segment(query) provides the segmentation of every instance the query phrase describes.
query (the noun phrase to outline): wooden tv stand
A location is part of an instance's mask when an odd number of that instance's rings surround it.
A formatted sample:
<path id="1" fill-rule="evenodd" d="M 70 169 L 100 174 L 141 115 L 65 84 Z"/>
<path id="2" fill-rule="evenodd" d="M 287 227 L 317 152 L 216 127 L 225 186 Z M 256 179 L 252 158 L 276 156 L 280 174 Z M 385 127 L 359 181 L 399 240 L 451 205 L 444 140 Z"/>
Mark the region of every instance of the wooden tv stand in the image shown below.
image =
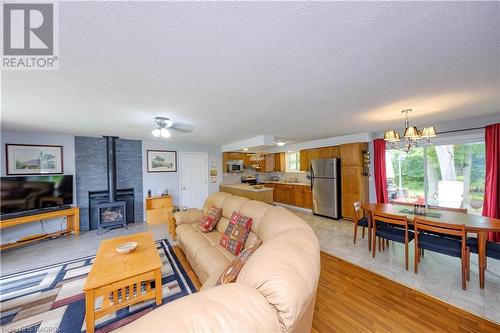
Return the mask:
<path id="1" fill-rule="evenodd" d="M 11 227 L 18 225 L 60 217 L 67 217 L 67 228 L 63 230 L 47 234 L 39 235 L 34 237 L 8 244 L 0 245 L 0 251 L 10 248 L 34 242 L 43 239 L 57 236 L 74 232 L 77 237 L 79 234 L 79 208 L 77 207 L 67 209 L 41 213 L 32 215 L 8 219 L 0 220 L 0 229 Z"/>

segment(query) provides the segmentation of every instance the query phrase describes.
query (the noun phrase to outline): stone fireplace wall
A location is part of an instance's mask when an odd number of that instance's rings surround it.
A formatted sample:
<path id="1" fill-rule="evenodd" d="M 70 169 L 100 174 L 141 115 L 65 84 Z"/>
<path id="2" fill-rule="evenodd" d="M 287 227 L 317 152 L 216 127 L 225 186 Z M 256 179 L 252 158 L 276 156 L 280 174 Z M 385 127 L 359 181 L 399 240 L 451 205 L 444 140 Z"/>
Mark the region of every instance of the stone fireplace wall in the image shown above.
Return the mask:
<path id="1" fill-rule="evenodd" d="M 75 167 L 76 189 L 76 200 L 80 209 L 80 230 L 90 230 L 89 215 L 89 191 L 100 191 L 107 190 L 106 142 L 104 138 L 87 137 L 75 136 Z M 143 197 L 142 160 L 142 141 L 118 139 L 116 143 L 117 173 L 117 189 L 134 188 L 134 221 L 143 221 Z"/>

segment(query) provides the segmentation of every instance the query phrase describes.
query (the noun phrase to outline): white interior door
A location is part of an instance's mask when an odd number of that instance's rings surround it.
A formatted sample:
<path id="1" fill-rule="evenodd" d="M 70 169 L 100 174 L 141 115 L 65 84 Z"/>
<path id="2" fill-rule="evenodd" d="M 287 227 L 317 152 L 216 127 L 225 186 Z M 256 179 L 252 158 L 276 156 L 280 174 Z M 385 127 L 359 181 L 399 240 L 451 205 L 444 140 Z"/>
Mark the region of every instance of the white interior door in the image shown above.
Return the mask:
<path id="1" fill-rule="evenodd" d="M 208 195 L 208 158 L 207 153 L 195 153 L 181 152 L 180 155 L 181 184 L 181 208 L 202 208 L 205 201 Z"/>

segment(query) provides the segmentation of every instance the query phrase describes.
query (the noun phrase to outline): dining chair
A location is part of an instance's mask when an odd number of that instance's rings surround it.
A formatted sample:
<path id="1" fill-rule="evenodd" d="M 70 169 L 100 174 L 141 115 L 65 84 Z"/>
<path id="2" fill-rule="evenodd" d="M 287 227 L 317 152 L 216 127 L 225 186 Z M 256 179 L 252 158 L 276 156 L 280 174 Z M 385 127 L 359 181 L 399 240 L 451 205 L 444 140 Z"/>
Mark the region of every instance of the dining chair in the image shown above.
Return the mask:
<path id="1" fill-rule="evenodd" d="M 452 224 L 428 220 L 421 217 L 415 217 L 414 221 L 415 241 L 415 250 L 414 271 L 418 274 L 418 265 L 420 261 L 420 250 L 423 249 L 459 258 L 461 259 L 462 279 L 462 289 L 466 290 L 466 280 L 468 267 L 467 262 L 467 255 L 466 236 L 465 225 L 461 224 Z M 452 236 L 458 238 L 451 238 L 446 236 Z"/>
<path id="2" fill-rule="evenodd" d="M 408 230 L 408 221 L 406 216 L 397 215 L 373 211 L 372 212 L 372 225 L 373 231 L 372 242 L 372 253 L 375 258 L 375 248 L 376 238 L 379 237 L 379 249 L 382 241 L 382 247 L 384 244 L 384 240 L 391 240 L 405 245 L 405 267 L 408 271 L 408 245 L 414 237 L 413 231 Z"/>
<path id="3" fill-rule="evenodd" d="M 365 216 L 365 212 L 362 208 L 362 203 L 361 201 L 357 201 L 353 203 L 355 215 L 354 228 L 354 244 L 356 243 L 358 227 L 362 225 L 362 237 L 364 240 L 365 234 L 365 228 L 369 228 L 369 224 L 368 217 Z"/>
<path id="4" fill-rule="evenodd" d="M 467 280 L 470 280 L 470 252 L 478 254 L 478 247 L 477 238 L 473 237 L 468 237 L 466 243 L 467 241 Z M 486 258 L 488 257 L 500 260 L 500 244 L 492 241 L 486 241 Z M 486 266 L 482 269 L 486 270 Z"/>

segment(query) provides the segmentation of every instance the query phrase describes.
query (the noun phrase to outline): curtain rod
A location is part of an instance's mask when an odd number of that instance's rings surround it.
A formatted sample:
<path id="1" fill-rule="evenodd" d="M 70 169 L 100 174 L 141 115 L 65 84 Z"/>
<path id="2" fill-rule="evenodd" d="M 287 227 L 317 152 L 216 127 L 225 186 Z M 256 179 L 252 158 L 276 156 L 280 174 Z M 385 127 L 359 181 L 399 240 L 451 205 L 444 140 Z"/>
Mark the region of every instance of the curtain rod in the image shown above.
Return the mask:
<path id="1" fill-rule="evenodd" d="M 436 133 L 438 134 L 443 134 L 459 132 L 468 131 L 476 130 L 480 129 L 484 129 L 486 127 L 482 126 L 484 127 L 479 127 L 463 129 L 456 130 L 452 130 L 440 132 Z"/>

